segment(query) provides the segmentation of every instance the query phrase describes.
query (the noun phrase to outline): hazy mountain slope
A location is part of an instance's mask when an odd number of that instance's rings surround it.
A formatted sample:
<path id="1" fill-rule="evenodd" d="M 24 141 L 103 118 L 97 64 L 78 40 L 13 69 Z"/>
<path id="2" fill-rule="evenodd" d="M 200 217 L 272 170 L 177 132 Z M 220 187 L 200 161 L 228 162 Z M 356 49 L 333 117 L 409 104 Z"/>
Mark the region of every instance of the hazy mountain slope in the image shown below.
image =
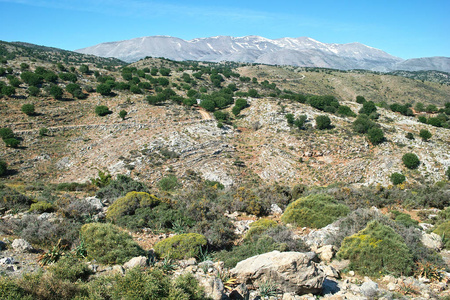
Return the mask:
<path id="1" fill-rule="evenodd" d="M 439 70 L 447 72 L 450 72 L 450 57 L 427 57 L 425 58 L 418 58 L 410 59 L 400 62 L 395 65 L 396 70 L 414 71 L 429 70 Z"/>
<path id="2" fill-rule="evenodd" d="M 257 36 L 236 37 L 222 36 L 206 38 L 200 38 L 187 41 L 178 38 L 162 36 L 151 36 L 116 42 L 111 42 L 77 50 L 77 52 L 105 57 L 115 57 L 129 62 L 136 61 L 146 56 L 163 57 L 175 60 L 225 61 L 252 62 L 271 64 L 290 64 L 298 66 L 323 67 L 342 69 L 373 68 L 387 68 L 403 60 L 385 52 L 359 43 L 339 44 L 326 44 L 307 37 L 293 38 L 285 38 L 273 40 Z"/>

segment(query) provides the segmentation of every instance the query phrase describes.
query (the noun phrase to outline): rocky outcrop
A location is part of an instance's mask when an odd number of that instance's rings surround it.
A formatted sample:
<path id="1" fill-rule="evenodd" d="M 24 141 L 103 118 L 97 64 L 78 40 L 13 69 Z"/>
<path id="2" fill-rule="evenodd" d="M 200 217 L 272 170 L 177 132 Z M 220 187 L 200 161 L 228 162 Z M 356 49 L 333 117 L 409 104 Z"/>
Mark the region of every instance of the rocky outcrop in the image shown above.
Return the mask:
<path id="1" fill-rule="evenodd" d="M 274 251 L 267 253 L 251 257 L 238 263 L 230 272 L 234 276 L 241 282 L 252 284 L 256 286 L 264 282 L 271 282 L 277 285 L 284 293 L 294 293 L 299 295 L 309 293 L 320 293 L 325 276 L 323 273 L 312 260 L 315 254 L 311 253 L 291 252 L 284 252 Z"/>

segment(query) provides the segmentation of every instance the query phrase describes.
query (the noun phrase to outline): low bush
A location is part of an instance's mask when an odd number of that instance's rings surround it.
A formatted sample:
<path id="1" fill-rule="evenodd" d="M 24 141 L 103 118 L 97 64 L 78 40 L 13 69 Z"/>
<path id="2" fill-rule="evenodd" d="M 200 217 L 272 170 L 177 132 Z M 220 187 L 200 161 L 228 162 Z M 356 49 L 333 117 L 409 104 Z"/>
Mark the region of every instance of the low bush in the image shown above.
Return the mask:
<path id="1" fill-rule="evenodd" d="M 402 213 L 398 211 L 394 210 L 395 211 L 391 211 L 391 214 L 392 218 L 394 221 L 403 225 L 406 227 L 412 227 L 410 226 L 417 227 L 419 222 L 411 218 L 412 217 L 408 214 Z"/>
<path id="2" fill-rule="evenodd" d="M 108 179 L 106 183 L 107 185 L 103 187 L 97 191 L 96 196 L 102 199 L 107 199 L 110 203 L 114 202 L 117 198 L 124 196 L 129 192 L 133 191 L 140 192 L 149 192 L 148 188 L 142 182 L 136 181 L 129 177 L 124 175 L 119 175 L 113 180 Z"/>
<path id="3" fill-rule="evenodd" d="M 315 118 L 316 124 L 316 128 L 320 130 L 327 129 L 331 128 L 331 121 L 329 117 L 325 115 L 320 115 Z"/>
<path id="4" fill-rule="evenodd" d="M 414 267 L 413 258 L 409 250 L 402 237 L 396 233 L 393 229 L 376 221 L 371 221 L 365 229 L 354 235 L 345 238 L 339 251 L 336 256 L 341 259 L 350 259 L 350 268 L 361 273 L 362 275 L 377 276 L 381 274 L 391 274 L 397 276 L 411 274 Z"/>
<path id="5" fill-rule="evenodd" d="M 450 249 L 450 220 L 440 224 L 433 232 L 444 237 L 443 241 L 446 249 Z"/>
<path id="6" fill-rule="evenodd" d="M 132 237 L 118 227 L 112 224 L 92 223 L 82 225 L 80 232 L 80 238 L 85 241 L 88 258 L 95 259 L 100 263 L 107 264 L 121 264 L 136 256 L 144 255 L 145 253 L 137 243 L 133 241 Z"/>
<path id="7" fill-rule="evenodd" d="M 420 165 L 420 161 L 417 155 L 413 153 L 407 153 L 402 156 L 402 160 L 405 166 L 410 169 L 415 169 Z"/>
<path id="8" fill-rule="evenodd" d="M 6 174 L 7 170 L 7 163 L 2 160 L 0 160 L 0 176 L 2 176 Z"/>
<path id="9" fill-rule="evenodd" d="M 144 271 L 137 268 L 134 268 L 126 273 L 125 276 L 119 276 L 115 278 L 111 293 L 112 299 L 125 299 L 148 300 L 170 299 L 191 300 L 210 300 L 210 298 L 206 297 L 204 290 L 199 284 L 192 274 L 186 274 L 179 276 L 172 281 L 168 275 L 157 269 L 152 269 Z"/>
<path id="10" fill-rule="evenodd" d="M 405 180 L 406 179 L 404 175 L 400 173 L 396 172 L 392 174 L 391 173 L 390 179 L 393 184 L 396 185 L 403 183 Z"/>
<path id="11" fill-rule="evenodd" d="M 372 127 L 374 128 L 370 128 L 367 132 L 367 137 L 369 140 L 373 145 L 377 145 L 383 142 L 385 139 L 383 130 L 377 127 Z"/>
<path id="12" fill-rule="evenodd" d="M 81 224 L 75 221 L 66 219 L 62 220 L 56 220 L 51 222 L 48 220 L 40 219 L 35 215 L 27 215 L 20 219 L 12 219 L 0 224 L 1 228 L 1 231 L 17 235 L 31 243 L 44 246 L 56 245 L 60 239 L 63 244 L 70 245 L 79 237 L 79 231 Z"/>
<path id="13" fill-rule="evenodd" d="M 427 141 L 432 137 L 432 135 L 429 131 L 425 129 L 421 129 L 419 135 L 422 139 L 422 140 L 426 142 Z"/>
<path id="14" fill-rule="evenodd" d="M 75 282 L 79 279 L 85 282 L 92 273 L 87 264 L 74 257 L 68 256 L 63 256 L 58 262 L 50 266 L 49 270 L 55 278 L 62 280 L 67 280 L 71 282 Z"/>
<path id="15" fill-rule="evenodd" d="M 106 216 L 108 220 L 115 221 L 125 215 L 133 215 L 138 208 L 152 208 L 156 206 L 160 203 L 159 199 L 154 196 L 144 192 L 129 192 L 123 197 L 118 199 L 110 206 L 108 208 Z"/>
<path id="16" fill-rule="evenodd" d="M 168 175 L 164 177 L 157 183 L 161 191 L 171 191 L 176 189 L 179 185 L 177 177 L 174 175 Z"/>
<path id="17" fill-rule="evenodd" d="M 276 227 L 278 224 L 273 220 L 263 218 L 250 224 L 250 227 L 245 237 L 245 239 L 250 239 L 255 235 L 259 234 L 265 231 L 270 228 Z"/>
<path id="18" fill-rule="evenodd" d="M 344 116 L 352 117 L 356 117 L 356 113 L 353 112 L 350 107 L 344 105 L 340 105 L 338 108 L 337 114 Z"/>
<path id="19" fill-rule="evenodd" d="M 45 201 L 38 201 L 37 203 L 33 203 L 30 207 L 30 211 L 33 212 L 39 213 L 48 212 L 52 212 L 56 209 L 55 208 L 52 204 Z"/>
<path id="20" fill-rule="evenodd" d="M 35 115 L 35 106 L 32 104 L 23 104 L 21 108 L 21 111 L 26 114 L 26 115 L 31 116 Z"/>
<path id="21" fill-rule="evenodd" d="M 32 203 L 32 199 L 9 187 L 5 185 L 0 183 L 0 199 L 3 201 L 0 201 L 0 209 L 8 210 L 13 209 L 17 210 L 22 209 L 28 209 L 29 207 Z"/>
<path id="22" fill-rule="evenodd" d="M 293 223 L 300 227 L 305 227 L 320 228 L 325 226 L 348 214 L 350 210 L 347 206 L 339 203 L 332 197 L 330 195 L 322 194 L 317 194 L 301 198 L 289 204 L 281 218 L 284 223 Z"/>
<path id="23" fill-rule="evenodd" d="M 0 299 L 9 300 L 16 300 L 20 299 L 27 300 L 31 300 L 33 299 L 32 295 L 29 295 L 14 279 L 10 278 L 7 276 L 0 276 Z"/>
<path id="24" fill-rule="evenodd" d="M 100 106 L 96 106 L 95 111 L 95 113 L 99 116 L 104 116 L 112 113 L 107 106 L 101 105 Z"/>
<path id="25" fill-rule="evenodd" d="M 154 250 L 158 257 L 180 259 L 195 257 L 199 255 L 201 247 L 205 247 L 207 243 L 206 237 L 200 234 L 192 233 L 188 233 L 174 236 L 161 241 L 154 245 Z"/>

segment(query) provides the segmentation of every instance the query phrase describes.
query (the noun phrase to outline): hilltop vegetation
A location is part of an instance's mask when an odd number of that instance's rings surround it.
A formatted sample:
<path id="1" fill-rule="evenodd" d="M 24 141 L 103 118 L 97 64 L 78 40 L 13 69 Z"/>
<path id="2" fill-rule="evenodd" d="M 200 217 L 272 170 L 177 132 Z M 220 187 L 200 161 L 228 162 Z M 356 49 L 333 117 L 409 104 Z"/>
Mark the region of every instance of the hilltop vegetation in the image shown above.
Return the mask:
<path id="1" fill-rule="evenodd" d="M 178 62 L 157 58 L 147 58 L 132 64 L 35 46 L 1 43 L 0 48 L 0 135 L 3 141 L 0 146 L 0 210 L 4 216 L 0 223 L 0 231 L 7 237 L 22 237 L 44 252 L 40 262 L 46 265 L 60 260 L 49 272 L 9 283 L 0 280 L 0 286 L 23 297 L 50 299 L 49 293 L 68 298 L 119 299 L 129 297 L 147 299 L 155 287 L 162 298 L 203 299 L 204 293 L 192 277 L 170 278 L 174 259 L 223 260 L 226 267 L 232 267 L 241 260 L 270 251 L 314 251 L 300 227 L 321 228 L 333 222 L 340 230 L 332 236 L 333 244 L 360 274 L 419 274 L 422 266 L 428 264 L 437 269 L 446 267 L 442 257 L 422 244 L 420 237 L 424 232 L 415 230 L 418 220 L 445 237 L 448 233 L 450 114 L 450 87 L 446 84 L 362 71 L 343 71 L 229 63 Z M 121 264 L 136 256 L 149 256 L 153 246 L 157 255 L 151 257 L 149 269 L 128 271 L 123 277 L 89 277 L 95 268 L 93 261 L 103 264 Z M 365 249 L 365 261 L 383 262 L 387 256 L 398 262 L 391 268 L 381 268 L 358 259 L 358 246 Z M 239 221 L 256 221 L 249 231 L 237 232 Z M 137 295 L 126 287 L 137 283 L 145 295 Z M 387 250 L 393 245 L 398 248 L 404 260 Z M 383 247 L 382 251 L 373 251 L 374 243 Z M 388 238 L 379 243 L 380 235 Z M 163 282 L 158 288 L 154 280 Z"/>

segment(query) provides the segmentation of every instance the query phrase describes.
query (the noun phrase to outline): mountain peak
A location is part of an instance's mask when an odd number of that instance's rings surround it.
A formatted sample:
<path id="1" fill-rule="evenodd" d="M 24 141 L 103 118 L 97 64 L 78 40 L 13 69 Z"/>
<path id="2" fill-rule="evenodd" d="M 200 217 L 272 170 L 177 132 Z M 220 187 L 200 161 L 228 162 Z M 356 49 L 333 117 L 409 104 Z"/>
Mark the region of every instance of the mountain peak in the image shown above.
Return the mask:
<path id="1" fill-rule="evenodd" d="M 393 56 L 381 50 L 356 42 L 344 44 L 330 43 L 324 43 L 306 36 L 294 38 L 286 37 L 275 39 L 270 39 L 255 35 L 250 35 L 241 37 L 223 36 L 217 36 L 201 38 L 197 38 L 187 41 L 179 38 L 164 36 L 152 36 L 116 42 L 111 42 L 77 50 L 77 52 L 105 57 L 114 57 L 129 62 L 133 62 L 148 56 L 155 57 L 163 57 L 179 61 L 186 60 L 209 61 L 215 62 L 228 61 L 271 64 L 275 65 L 284 64 L 306 67 L 319 67 L 339 69 L 366 69 L 380 71 L 395 70 L 397 65 L 405 60 Z M 439 71 L 450 71 L 450 67 L 445 67 L 445 64 L 426 61 L 427 65 L 439 66 L 443 64 L 443 68 Z M 413 68 L 417 68 L 416 61 Z"/>

